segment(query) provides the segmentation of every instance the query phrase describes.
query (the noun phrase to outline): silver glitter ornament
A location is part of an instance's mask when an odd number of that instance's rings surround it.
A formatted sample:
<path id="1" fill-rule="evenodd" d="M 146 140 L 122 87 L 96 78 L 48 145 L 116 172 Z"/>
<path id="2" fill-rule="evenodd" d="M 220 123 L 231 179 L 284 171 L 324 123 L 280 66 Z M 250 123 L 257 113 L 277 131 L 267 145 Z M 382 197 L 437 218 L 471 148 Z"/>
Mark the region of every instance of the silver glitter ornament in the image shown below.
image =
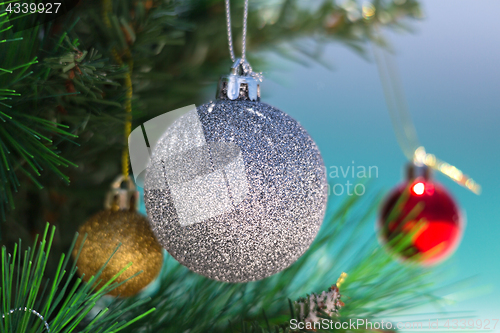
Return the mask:
<path id="1" fill-rule="evenodd" d="M 216 280 L 228 282 L 244 282 L 262 279 L 285 269 L 297 260 L 309 247 L 321 226 L 327 204 L 327 183 L 325 166 L 316 144 L 300 124 L 280 110 L 260 102 L 260 79 L 238 59 L 230 75 L 222 78 L 219 84 L 217 101 L 203 105 L 177 119 L 167 130 L 155 146 L 147 171 L 145 183 L 145 202 L 152 229 L 159 241 L 174 258 L 194 272 Z"/>

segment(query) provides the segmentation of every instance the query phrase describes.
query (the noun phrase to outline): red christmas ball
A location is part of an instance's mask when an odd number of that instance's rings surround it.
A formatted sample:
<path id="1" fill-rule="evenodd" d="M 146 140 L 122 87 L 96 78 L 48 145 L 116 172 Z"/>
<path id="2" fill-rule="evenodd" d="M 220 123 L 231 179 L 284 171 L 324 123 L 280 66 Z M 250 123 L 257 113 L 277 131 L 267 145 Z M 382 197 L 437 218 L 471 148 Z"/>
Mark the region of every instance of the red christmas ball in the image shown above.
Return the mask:
<path id="1" fill-rule="evenodd" d="M 380 240 L 394 253 L 399 257 L 408 260 L 415 261 L 423 265 L 434 265 L 448 258 L 457 248 L 461 240 L 464 228 L 464 223 L 461 212 L 454 200 L 444 187 L 430 178 L 429 171 L 426 167 L 418 167 L 412 164 L 409 168 L 409 176 L 407 181 L 396 187 L 390 194 L 382 206 L 380 217 L 378 224 Z"/>

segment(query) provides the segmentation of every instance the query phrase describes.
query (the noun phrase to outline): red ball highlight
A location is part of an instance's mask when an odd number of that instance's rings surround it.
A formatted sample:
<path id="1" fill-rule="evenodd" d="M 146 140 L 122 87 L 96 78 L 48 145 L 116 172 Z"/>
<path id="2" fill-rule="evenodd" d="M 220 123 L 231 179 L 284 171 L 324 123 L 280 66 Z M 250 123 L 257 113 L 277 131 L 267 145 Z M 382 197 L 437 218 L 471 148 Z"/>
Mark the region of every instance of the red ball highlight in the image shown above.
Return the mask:
<path id="1" fill-rule="evenodd" d="M 417 195 L 421 195 L 424 194 L 425 190 L 425 186 L 423 182 L 419 182 L 415 184 L 414 184 L 412 188 L 413 192 Z"/>

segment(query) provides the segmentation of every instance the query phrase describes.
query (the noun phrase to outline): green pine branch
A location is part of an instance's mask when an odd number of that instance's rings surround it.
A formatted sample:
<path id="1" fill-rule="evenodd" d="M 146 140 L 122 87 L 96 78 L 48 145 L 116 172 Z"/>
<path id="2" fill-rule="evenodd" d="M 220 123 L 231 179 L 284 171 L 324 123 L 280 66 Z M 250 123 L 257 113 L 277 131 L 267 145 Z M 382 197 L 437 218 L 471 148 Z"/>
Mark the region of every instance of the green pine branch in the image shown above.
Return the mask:
<path id="1" fill-rule="evenodd" d="M 77 238 L 78 234 L 74 237 L 72 245 L 67 254 L 61 256 L 53 281 L 47 280 L 45 276 L 45 270 L 50 257 L 50 252 L 55 232 L 55 227 L 50 228 L 48 223 L 40 241 L 36 236 L 33 247 L 21 252 L 21 240 L 11 253 L 7 253 L 6 247 L 2 247 L 2 253 L 0 321 L 0 331 L 7 333 L 21 332 L 34 333 L 49 331 L 53 333 L 88 332 L 112 333 L 120 331 L 154 311 L 153 307 L 132 319 L 125 320 L 121 319 L 122 312 L 111 308 L 104 308 L 83 328 L 76 328 L 89 313 L 103 296 L 130 279 L 118 283 L 114 282 L 127 266 L 111 280 L 101 284 L 100 276 L 105 266 L 86 283 L 82 283 L 81 278 L 77 278 L 76 259 L 72 265 L 69 259 Z M 144 305 L 149 300 L 145 299 L 131 303 L 130 309 Z M 78 251 L 79 256 L 81 249 L 81 245 Z"/>
<path id="2" fill-rule="evenodd" d="M 49 34 L 51 25 L 13 33 L 8 21 L 0 21 L 0 38 L 3 42 L 0 57 L 0 214 L 5 220 L 6 210 L 14 208 L 14 193 L 18 191 L 21 184 L 27 181 L 40 189 L 44 187 L 39 177 L 48 171 L 67 184 L 71 181 L 63 169 L 78 166 L 60 154 L 59 144 L 67 142 L 78 145 L 75 140 L 81 127 L 85 126 L 86 119 L 89 114 L 100 114 L 103 105 L 121 109 L 120 100 L 105 94 L 106 89 L 116 90 L 119 85 L 116 81 L 123 77 L 124 70 L 112 65 L 94 49 L 79 51 L 80 44 L 77 38 L 70 38 L 67 31 L 58 36 Z M 65 116 L 76 109 L 80 111 L 78 115 Z"/>

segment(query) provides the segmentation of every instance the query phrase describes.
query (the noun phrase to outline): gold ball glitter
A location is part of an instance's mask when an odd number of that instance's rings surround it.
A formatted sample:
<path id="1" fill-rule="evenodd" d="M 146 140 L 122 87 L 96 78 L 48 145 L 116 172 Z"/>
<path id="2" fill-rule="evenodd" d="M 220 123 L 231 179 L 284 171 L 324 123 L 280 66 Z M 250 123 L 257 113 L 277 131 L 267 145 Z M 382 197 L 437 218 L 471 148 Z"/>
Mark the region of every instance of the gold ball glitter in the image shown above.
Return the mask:
<path id="1" fill-rule="evenodd" d="M 104 282 L 108 281 L 128 264 L 132 261 L 133 265 L 120 275 L 114 282 L 122 282 L 134 274 L 142 270 L 142 273 L 110 292 L 110 295 L 126 297 L 135 295 L 157 277 L 161 269 L 163 261 L 162 250 L 150 228 L 147 218 L 133 211 L 120 211 L 104 210 L 94 215 L 80 227 L 78 240 L 73 253 L 73 258 L 75 258 L 84 236 L 87 232 L 87 237 L 77 263 L 79 275 L 86 274 L 83 278 L 86 282 L 102 268 L 120 242 L 121 244 L 119 249 L 107 265 L 100 277 Z"/>

